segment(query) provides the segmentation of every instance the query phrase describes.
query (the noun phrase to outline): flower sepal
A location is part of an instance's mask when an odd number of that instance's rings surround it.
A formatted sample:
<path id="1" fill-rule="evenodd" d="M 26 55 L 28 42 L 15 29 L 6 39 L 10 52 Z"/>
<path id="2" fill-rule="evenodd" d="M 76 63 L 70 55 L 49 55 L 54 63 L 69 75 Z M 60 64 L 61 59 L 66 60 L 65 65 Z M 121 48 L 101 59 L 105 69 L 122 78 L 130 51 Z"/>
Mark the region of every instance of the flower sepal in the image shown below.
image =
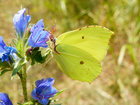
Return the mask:
<path id="1" fill-rule="evenodd" d="M 7 72 L 10 71 L 12 71 L 12 67 L 10 66 L 8 62 L 4 61 L 5 62 L 0 62 L 0 76 L 1 76 Z"/>
<path id="2" fill-rule="evenodd" d="M 15 63 L 13 68 L 12 77 L 12 78 L 20 71 L 18 70 L 22 70 L 21 69 L 27 62 L 26 58 L 23 58 L 21 59 L 16 62 Z"/>
<path id="3" fill-rule="evenodd" d="M 10 66 L 8 62 L 4 61 L 5 62 L 0 62 L 0 76 L 4 75 L 5 73 L 13 70 L 14 69 Z"/>
<path id="4" fill-rule="evenodd" d="M 39 47 L 35 47 L 34 49 L 33 47 L 31 48 L 26 51 L 27 58 L 28 62 L 31 58 L 32 63 L 31 61 L 31 65 L 32 67 L 35 63 L 35 62 L 39 63 L 43 63 L 47 60 L 46 59 L 50 54 L 50 52 L 48 52 L 44 54 L 43 51 L 41 51 Z"/>

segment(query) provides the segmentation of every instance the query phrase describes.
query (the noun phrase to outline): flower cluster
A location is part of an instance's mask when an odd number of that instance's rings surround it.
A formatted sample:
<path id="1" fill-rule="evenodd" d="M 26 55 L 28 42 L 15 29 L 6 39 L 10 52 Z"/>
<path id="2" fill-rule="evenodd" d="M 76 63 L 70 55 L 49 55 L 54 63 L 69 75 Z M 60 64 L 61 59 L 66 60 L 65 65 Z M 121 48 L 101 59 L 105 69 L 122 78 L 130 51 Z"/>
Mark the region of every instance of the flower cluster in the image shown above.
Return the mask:
<path id="1" fill-rule="evenodd" d="M 3 37 L 0 36 L 0 56 L 1 62 L 7 61 L 8 62 L 9 62 L 9 58 L 11 58 L 12 61 L 12 57 L 16 57 L 13 55 L 18 52 L 17 51 L 16 48 L 12 47 L 10 47 L 6 46 L 6 45 L 3 40 Z"/>
<path id="2" fill-rule="evenodd" d="M 45 42 L 49 40 L 49 35 L 50 35 L 48 31 L 44 30 L 44 26 L 43 19 L 42 19 L 38 21 L 36 25 L 34 24 L 30 31 L 31 33 L 31 35 L 30 35 L 28 40 L 29 46 L 34 47 L 44 47 L 44 48 L 48 47 L 47 43 Z M 15 14 L 13 20 L 14 26 L 15 24 L 16 34 L 19 34 L 20 38 L 23 37 L 23 36 L 25 32 L 26 26 L 27 28 L 28 23 L 31 19 L 31 16 L 29 15 L 25 15 L 26 10 L 25 8 L 21 10 L 17 13 L 19 14 Z"/>
<path id="3" fill-rule="evenodd" d="M 49 37 L 50 33 L 48 31 L 44 30 L 44 26 L 43 19 L 42 19 L 38 21 L 36 25 L 34 24 L 30 31 L 31 33 L 28 39 L 27 43 L 29 43 L 29 47 L 30 46 L 34 48 L 39 47 L 47 48 L 48 47 L 47 42 L 49 39 Z M 17 38 L 21 38 L 23 37 L 28 24 L 31 19 L 31 16 L 29 15 L 25 15 L 26 9 L 24 8 L 19 11 L 18 10 L 18 14 L 15 14 L 13 20 L 14 25 L 16 30 L 16 34 Z M 6 45 L 3 40 L 3 37 L 0 36 L 0 56 L 1 62 L 5 62 L 3 61 L 9 62 L 9 59 L 11 59 L 15 57 L 15 53 L 17 53 L 17 50 L 21 51 L 19 50 L 21 49 L 17 49 L 13 47 L 10 47 L 6 46 Z"/>
<path id="4" fill-rule="evenodd" d="M 31 18 L 31 16 L 29 15 L 25 15 L 26 9 L 24 8 L 14 15 L 13 22 L 15 27 L 16 33 L 17 42 L 13 43 L 15 44 L 15 47 L 8 46 L 4 43 L 3 38 L 4 37 L 0 36 L 0 55 L 1 63 L 10 62 L 11 66 L 10 66 L 11 68 L 9 69 L 13 70 L 12 76 L 13 76 L 17 73 L 21 79 L 25 79 L 27 78 L 23 78 L 22 73 L 24 71 L 20 71 L 23 65 L 25 65 L 26 62 L 29 61 L 28 57 L 26 57 L 31 50 L 31 59 L 38 62 L 43 62 L 45 57 L 41 55 L 41 51 L 39 51 L 40 46 L 41 47 L 46 48 L 48 47 L 47 41 L 49 40 L 50 34 L 49 32 L 44 29 L 44 26 L 43 19 L 40 20 L 35 24 L 28 30 L 28 23 L 30 22 Z M 57 92 L 56 88 L 52 87 L 54 80 L 53 78 L 47 78 L 45 79 L 38 80 L 34 83 L 36 84 L 36 88 L 32 91 L 31 95 L 35 102 L 37 99 L 40 104 L 47 105 L 49 102 L 49 98 L 54 97 L 54 96 Z M 0 105 L 13 105 L 9 98 L 9 96 L 5 93 L 0 93 Z M 7 72 L 8 70 L 3 67 L 3 73 Z M 29 35 L 25 35 L 28 33 L 29 34 L 29 30 L 30 31 L 30 35 Z"/>
<path id="5" fill-rule="evenodd" d="M 52 87 L 53 83 L 54 83 L 54 79 L 52 78 L 45 78 L 47 79 L 42 79 L 35 82 L 36 86 L 36 88 L 32 91 L 31 95 L 34 100 L 38 100 L 39 102 L 40 103 L 44 105 L 47 105 L 48 101 L 49 103 L 49 99 L 50 97 L 54 97 L 54 96 L 57 92 L 56 88 Z"/>
<path id="6" fill-rule="evenodd" d="M 44 30 L 44 26 L 43 19 L 42 19 L 38 21 L 36 25 L 34 24 L 30 31 L 31 33 L 27 41 L 28 45 L 32 47 L 32 48 L 41 47 L 46 48 L 48 47 L 47 42 L 49 39 L 50 33 L 48 31 Z M 19 11 L 18 10 L 18 14 L 15 14 L 13 20 L 14 25 L 16 30 L 16 35 L 19 40 L 19 38 L 21 39 L 24 35 L 27 28 L 27 26 L 30 20 L 31 20 L 31 16 L 29 15 L 25 15 L 26 9 L 24 8 Z M 17 53 L 17 51 L 22 51 L 19 49 L 17 49 L 13 47 L 10 47 L 6 46 L 6 45 L 3 40 L 3 37 L 0 36 L 0 56 L 1 62 L 7 61 L 8 62 L 11 58 L 15 57 L 15 53 Z"/>

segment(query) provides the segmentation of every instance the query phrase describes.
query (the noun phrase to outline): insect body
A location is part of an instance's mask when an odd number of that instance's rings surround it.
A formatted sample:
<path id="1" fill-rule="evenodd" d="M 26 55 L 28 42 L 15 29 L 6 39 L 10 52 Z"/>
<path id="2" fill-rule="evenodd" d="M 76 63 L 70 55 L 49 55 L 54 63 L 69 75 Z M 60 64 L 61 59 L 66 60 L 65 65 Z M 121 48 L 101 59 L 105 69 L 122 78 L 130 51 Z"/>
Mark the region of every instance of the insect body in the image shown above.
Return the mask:
<path id="1" fill-rule="evenodd" d="M 55 59 L 60 68 L 66 75 L 72 79 L 82 81 L 88 82 L 90 83 L 94 79 L 101 73 L 102 69 L 100 62 L 105 56 L 106 55 L 109 44 L 109 39 L 110 39 L 113 32 L 112 32 L 105 28 L 103 28 L 99 26 L 87 26 L 89 27 L 80 28 L 80 29 L 68 32 L 65 33 L 59 36 L 57 40 L 52 40 L 54 44 L 54 48 L 53 53 Z"/>

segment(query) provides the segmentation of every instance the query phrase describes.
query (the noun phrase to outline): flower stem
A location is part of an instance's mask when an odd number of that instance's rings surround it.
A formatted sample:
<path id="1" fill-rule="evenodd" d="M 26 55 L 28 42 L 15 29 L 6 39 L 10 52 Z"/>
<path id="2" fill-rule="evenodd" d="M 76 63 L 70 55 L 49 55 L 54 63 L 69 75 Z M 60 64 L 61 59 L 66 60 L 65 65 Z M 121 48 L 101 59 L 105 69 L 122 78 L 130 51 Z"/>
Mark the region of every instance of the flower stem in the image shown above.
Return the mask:
<path id="1" fill-rule="evenodd" d="M 22 84 L 23 94 L 24 98 L 24 102 L 27 102 L 28 100 L 27 96 L 27 92 L 26 79 L 26 63 L 22 68 L 22 74 L 17 73 L 20 78 Z"/>
<path id="2" fill-rule="evenodd" d="M 27 102 L 28 100 L 27 96 L 27 92 L 26 79 L 27 75 L 26 77 L 26 63 L 23 67 L 23 83 L 22 84 L 24 97 L 24 101 Z"/>

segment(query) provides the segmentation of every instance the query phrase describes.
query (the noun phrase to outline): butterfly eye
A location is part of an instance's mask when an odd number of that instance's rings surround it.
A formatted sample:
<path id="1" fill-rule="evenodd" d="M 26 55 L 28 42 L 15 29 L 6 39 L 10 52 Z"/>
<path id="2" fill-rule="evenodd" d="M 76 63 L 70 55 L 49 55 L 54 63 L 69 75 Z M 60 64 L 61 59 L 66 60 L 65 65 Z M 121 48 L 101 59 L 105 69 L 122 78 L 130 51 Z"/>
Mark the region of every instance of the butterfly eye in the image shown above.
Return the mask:
<path id="1" fill-rule="evenodd" d="M 51 38 L 52 43 L 53 42 L 53 38 Z"/>

